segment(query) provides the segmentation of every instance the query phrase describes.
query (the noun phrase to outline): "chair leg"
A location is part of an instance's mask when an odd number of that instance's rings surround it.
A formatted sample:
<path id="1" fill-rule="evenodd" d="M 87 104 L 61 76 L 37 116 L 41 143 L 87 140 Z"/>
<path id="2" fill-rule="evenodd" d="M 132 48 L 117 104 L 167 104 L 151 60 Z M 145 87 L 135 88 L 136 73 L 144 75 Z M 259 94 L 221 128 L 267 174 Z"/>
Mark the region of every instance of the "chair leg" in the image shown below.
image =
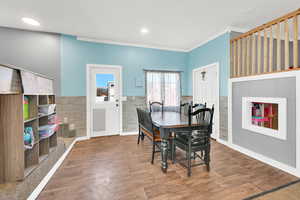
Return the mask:
<path id="1" fill-rule="evenodd" d="M 191 144 L 189 140 L 188 152 L 187 157 L 188 165 L 188 169 L 187 176 L 190 177 L 191 175 Z"/>
<path id="2" fill-rule="evenodd" d="M 155 142 L 153 140 L 153 144 L 152 157 L 151 164 L 155 163 L 154 162 L 155 146 Z"/>
<path id="3" fill-rule="evenodd" d="M 192 159 L 195 160 L 196 158 L 196 153 L 194 152 L 192 152 Z"/>
<path id="4" fill-rule="evenodd" d="M 187 176 L 190 177 L 191 175 L 191 154 L 189 149 L 189 153 L 187 158 L 188 164 L 188 169 Z"/>
<path id="5" fill-rule="evenodd" d="M 139 127 L 138 140 L 137 144 L 139 144 L 140 143 L 141 133 L 140 127 Z"/>
<path id="6" fill-rule="evenodd" d="M 141 132 L 141 140 L 143 141 L 145 136 L 143 132 Z"/>
<path id="7" fill-rule="evenodd" d="M 176 147 L 175 142 L 173 139 L 172 148 L 172 155 L 173 165 L 176 161 Z"/>
<path id="8" fill-rule="evenodd" d="M 169 147 L 168 145 L 169 150 L 168 150 L 170 153 L 171 160 L 173 160 L 173 141 L 174 143 L 173 139 L 169 139 Z"/>
<path id="9" fill-rule="evenodd" d="M 210 154 L 209 147 L 205 152 L 205 162 L 208 173 L 210 170 Z"/>

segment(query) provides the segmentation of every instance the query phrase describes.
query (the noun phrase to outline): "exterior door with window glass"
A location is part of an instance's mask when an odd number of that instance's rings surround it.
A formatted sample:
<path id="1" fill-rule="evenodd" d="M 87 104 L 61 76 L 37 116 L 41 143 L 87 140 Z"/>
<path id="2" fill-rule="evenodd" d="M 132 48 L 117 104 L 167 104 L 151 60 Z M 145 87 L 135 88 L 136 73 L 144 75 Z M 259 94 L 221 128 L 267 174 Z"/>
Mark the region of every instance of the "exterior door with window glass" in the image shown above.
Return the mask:
<path id="1" fill-rule="evenodd" d="M 121 90 L 120 86 L 121 68 L 115 67 L 91 67 L 90 70 L 90 119 L 91 137 L 103 136 L 110 135 L 115 135 L 120 134 L 121 127 L 120 124 L 121 115 L 120 92 Z"/>

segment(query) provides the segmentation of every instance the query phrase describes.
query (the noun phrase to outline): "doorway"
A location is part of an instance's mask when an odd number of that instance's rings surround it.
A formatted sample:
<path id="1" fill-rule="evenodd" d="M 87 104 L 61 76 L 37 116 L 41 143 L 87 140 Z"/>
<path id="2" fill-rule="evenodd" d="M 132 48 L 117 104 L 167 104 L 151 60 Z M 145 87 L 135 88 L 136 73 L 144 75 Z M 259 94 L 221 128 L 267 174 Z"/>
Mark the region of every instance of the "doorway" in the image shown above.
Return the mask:
<path id="1" fill-rule="evenodd" d="M 102 65 L 88 64 L 87 67 L 87 133 L 88 137 L 93 137 L 115 135 L 120 135 L 122 128 L 122 105 L 121 101 L 122 93 L 122 66 Z"/>
<path id="2" fill-rule="evenodd" d="M 215 139 L 219 139 L 219 84 L 219 63 L 214 63 L 209 65 L 197 68 L 193 70 L 193 102 L 196 103 L 207 103 L 207 107 L 211 108 L 213 104 L 214 106 L 213 131 L 211 137 Z"/>

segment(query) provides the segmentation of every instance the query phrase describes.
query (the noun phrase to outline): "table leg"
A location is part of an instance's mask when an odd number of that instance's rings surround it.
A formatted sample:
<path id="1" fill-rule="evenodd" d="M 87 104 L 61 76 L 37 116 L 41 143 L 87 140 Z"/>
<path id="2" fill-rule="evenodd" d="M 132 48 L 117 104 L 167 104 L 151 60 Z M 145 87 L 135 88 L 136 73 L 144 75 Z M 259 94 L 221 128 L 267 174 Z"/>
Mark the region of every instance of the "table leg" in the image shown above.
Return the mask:
<path id="1" fill-rule="evenodd" d="M 161 168 L 164 173 L 168 172 L 167 171 L 168 165 L 167 161 L 168 157 L 168 137 L 166 135 L 167 134 L 164 129 L 160 129 L 161 137 L 162 135 L 161 148 Z M 165 138 L 167 137 L 167 139 Z"/>

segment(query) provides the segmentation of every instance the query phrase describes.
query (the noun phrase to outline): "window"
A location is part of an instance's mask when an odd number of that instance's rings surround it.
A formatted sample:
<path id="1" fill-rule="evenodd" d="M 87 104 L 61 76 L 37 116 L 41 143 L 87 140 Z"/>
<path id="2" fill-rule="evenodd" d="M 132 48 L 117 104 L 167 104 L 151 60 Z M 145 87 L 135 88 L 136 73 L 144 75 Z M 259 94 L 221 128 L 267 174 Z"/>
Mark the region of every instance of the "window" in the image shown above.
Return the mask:
<path id="1" fill-rule="evenodd" d="M 112 74 L 96 74 L 96 102 L 111 101 L 115 101 L 115 82 L 114 75 Z"/>
<path id="2" fill-rule="evenodd" d="M 256 97 L 242 97 L 242 128 L 251 131 L 248 133 L 258 133 L 273 137 L 284 140 L 286 140 L 287 130 L 287 98 Z"/>
<path id="3" fill-rule="evenodd" d="M 147 103 L 150 101 L 156 101 L 160 102 L 164 101 L 164 106 L 179 106 L 180 102 L 181 94 L 180 77 L 180 73 L 178 72 L 173 72 L 153 71 L 147 71 L 146 74 L 146 87 Z"/>

